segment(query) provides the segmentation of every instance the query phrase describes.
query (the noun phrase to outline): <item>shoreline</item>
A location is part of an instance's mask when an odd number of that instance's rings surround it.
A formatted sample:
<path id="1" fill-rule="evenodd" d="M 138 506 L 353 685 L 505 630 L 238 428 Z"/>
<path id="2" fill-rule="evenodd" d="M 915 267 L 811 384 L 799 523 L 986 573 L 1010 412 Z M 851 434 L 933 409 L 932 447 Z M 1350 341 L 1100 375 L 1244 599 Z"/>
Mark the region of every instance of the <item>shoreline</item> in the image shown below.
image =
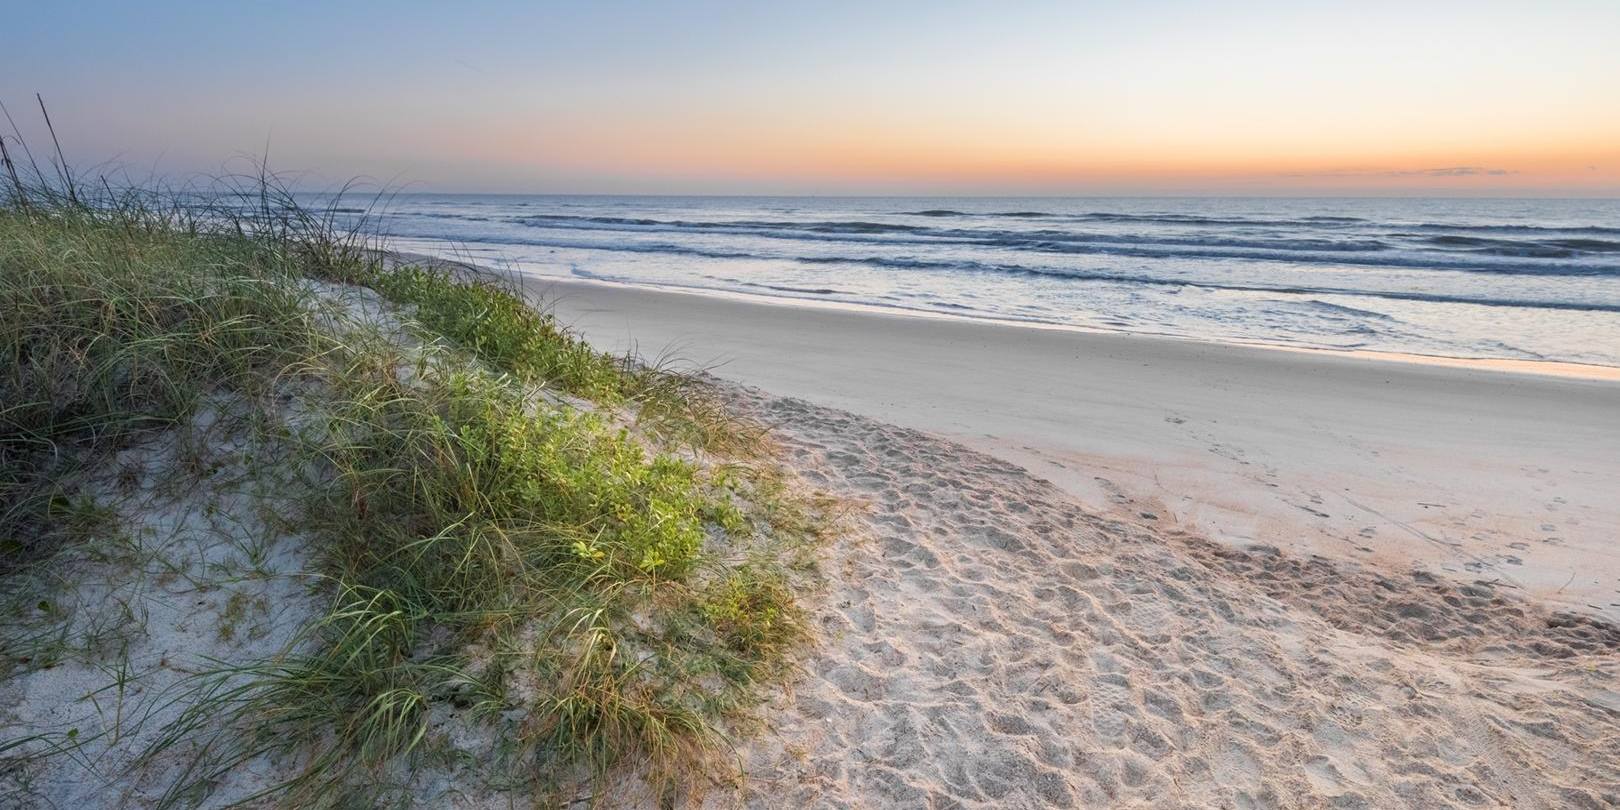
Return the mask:
<path id="1" fill-rule="evenodd" d="M 671 285 L 645 284 L 573 276 L 557 278 L 563 282 L 649 290 L 679 295 L 707 296 L 782 307 L 805 306 L 892 316 L 991 324 L 1012 327 L 1084 334 L 1127 336 L 1188 343 L 1301 353 L 1369 360 L 1607 382 L 1620 382 L 1620 367 L 1568 361 L 1452 356 L 1364 349 L 1348 349 L 1209 338 L 1158 332 L 1104 328 L 978 315 L 958 314 L 911 308 L 751 293 L 740 291 Z"/>
<path id="2" fill-rule="evenodd" d="M 1421 567 L 1460 581 L 1496 581 L 1558 607 L 1620 620 L 1620 510 L 1608 502 L 1620 481 L 1619 387 L 1602 377 L 1533 373 L 1492 363 L 1402 362 L 1347 353 L 1218 343 L 1152 335 L 1025 326 L 992 321 L 778 301 L 516 273 L 523 284 L 601 350 L 684 357 L 726 379 L 950 438 L 1050 480 L 1091 508 L 1133 521 L 1152 520 L 1191 528 L 1234 546 L 1262 545 L 1398 570 Z"/>
<path id="3" fill-rule="evenodd" d="M 551 280 L 563 285 L 584 285 L 723 299 L 769 306 L 856 312 L 895 317 L 991 324 L 1000 326 L 1081 334 L 1121 336 L 1205 345 L 1288 352 L 1366 360 L 1604 382 L 1620 382 L 1620 367 L 1563 360 L 1453 356 L 1366 349 L 1350 349 L 1222 339 L 1148 331 L 1117 329 L 968 314 L 941 312 L 932 310 L 681 285 L 627 282 L 581 276 L 525 271 L 519 264 L 495 269 L 469 261 L 407 251 L 391 251 L 392 255 L 413 260 L 454 265 L 500 275 L 513 274 L 526 280 Z"/>

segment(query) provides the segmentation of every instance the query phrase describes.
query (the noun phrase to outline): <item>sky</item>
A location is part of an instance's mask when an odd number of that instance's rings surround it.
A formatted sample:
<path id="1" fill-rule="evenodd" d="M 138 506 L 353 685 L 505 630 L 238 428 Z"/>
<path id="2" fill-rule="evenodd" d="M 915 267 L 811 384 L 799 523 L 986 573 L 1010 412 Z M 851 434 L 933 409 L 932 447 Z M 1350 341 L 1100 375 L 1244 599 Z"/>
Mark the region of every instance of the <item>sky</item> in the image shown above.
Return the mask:
<path id="1" fill-rule="evenodd" d="M 743 2 L 188 3 L 6 2 L 0 3 L 0 99 L 35 147 L 43 137 L 33 94 L 43 94 L 71 164 L 174 179 L 239 170 L 255 155 L 313 187 L 359 176 L 409 190 L 524 193 L 1057 195 L 1286 194 L 1620 196 L 1620 0 L 1275 2 Z"/>

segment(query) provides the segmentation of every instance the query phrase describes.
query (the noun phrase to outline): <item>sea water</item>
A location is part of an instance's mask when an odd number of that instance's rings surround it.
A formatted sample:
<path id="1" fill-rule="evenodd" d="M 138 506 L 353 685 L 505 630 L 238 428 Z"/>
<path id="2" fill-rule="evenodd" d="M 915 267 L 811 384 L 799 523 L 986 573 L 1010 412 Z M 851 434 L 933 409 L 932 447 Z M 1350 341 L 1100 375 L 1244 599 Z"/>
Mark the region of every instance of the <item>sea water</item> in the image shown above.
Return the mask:
<path id="1" fill-rule="evenodd" d="M 1208 340 L 1480 358 L 1552 360 L 1620 366 L 1620 200 L 1277 198 L 979 198 L 627 197 L 400 194 L 369 212 L 394 247 L 508 267 L 532 274 L 846 303 L 961 316 L 1179 336 Z"/>

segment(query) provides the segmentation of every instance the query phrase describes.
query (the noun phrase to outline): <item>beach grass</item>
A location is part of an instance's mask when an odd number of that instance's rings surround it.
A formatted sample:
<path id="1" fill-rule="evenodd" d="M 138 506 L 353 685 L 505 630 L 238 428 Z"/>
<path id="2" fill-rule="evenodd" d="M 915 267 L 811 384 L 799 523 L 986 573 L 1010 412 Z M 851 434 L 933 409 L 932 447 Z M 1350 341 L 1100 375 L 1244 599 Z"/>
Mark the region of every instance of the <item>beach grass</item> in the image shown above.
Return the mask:
<path id="1" fill-rule="evenodd" d="M 86 198 L 83 185 L 23 181 L 14 176 L 0 211 L 0 578 L 5 592 L 5 673 L 38 669 L 53 617 L 28 589 L 52 580 L 38 575 L 110 533 L 86 528 L 108 519 L 82 486 L 119 450 L 186 427 L 201 409 L 229 400 L 267 479 L 293 482 L 275 523 L 312 545 L 311 585 L 329 608 L 268 660 L 212 663 L 161 699 L 181 710 L 136 762 L 137 768 L 185 750 L 186 766 L 164 787 L 161 804 L 195 803 L 245 761 L 268 757 L 286 767 L 262 794 L 298 805 L 380 795 L 386 785 L 409 785 L 457 749 L 455 729 L 490 740 L 473 772 L 489 783 L 544 795 L 630 771 L 659 793 L 693 788 L 722 768 L 729 727 L 785 672 L 807 633 L 799 601 L 826 516 L 777 463 L 761 427 L 735 415 L 700 376 L 599 354 L 499 278 L 389 262 L 362 230 L 342 230 L 331 215 L 306 209 L 265 174 L 207 201 L 128 190 Z M 0 743 L 11 755 L 72 747 L 28 745 L 38 731 Z M 358 297 L 381 305 L 359 311 L 343 302 Z"/>
<path id="2" fill-rule="evenodd" d="M 737 421 L 695 375 L 673 372 L 668 365 L 650 365 L 634 357 L 615 358 L 595 351 L 566 330 L 533 302 L 524 299 L 517 282 L 474 269 L 449 264 L 440 267 L 406 266 L 385 270 L 375 264 L 365 277 L 351 280 L 367 284 L 394 302 L 412 306 L 417 320 L 467 349 L 488 366 L 513 375 L 526 383 L 546 386 L 608 405 L 628 406 L 642 424 L 662 440 L 737 456 L 757 456 L 768 447 L 763 430 Z"/>

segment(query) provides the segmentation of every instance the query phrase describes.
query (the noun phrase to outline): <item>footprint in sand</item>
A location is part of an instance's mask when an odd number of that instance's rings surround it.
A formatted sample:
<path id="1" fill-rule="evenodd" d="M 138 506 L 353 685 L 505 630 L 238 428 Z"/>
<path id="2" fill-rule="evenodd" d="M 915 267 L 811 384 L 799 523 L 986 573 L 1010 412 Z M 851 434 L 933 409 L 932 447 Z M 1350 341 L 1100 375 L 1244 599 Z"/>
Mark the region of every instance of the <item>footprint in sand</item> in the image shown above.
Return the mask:
<path id="1" fill-rule="evenodd" d="M 1330 514 L 1323 512 L 1319 510 L 1303 504 L 1291 503 L 1295 507 L 1320 518 L 1331 518 Z M 1320 503 L 1320 500 L 1316 500 L 1315 503 Z"/>
<path id="2" fill-rule="evenodd" d="M 860 519 L 880 543 L 831 549 L 822 640 L 769 735 L 743 744 L 740 752 L 760 793 L 748 806 L 1201 807 L 1600 806 L 1620 792 L 1620 755 L 1602 742 L 1620 739 L 1620 702 L 1609 663 L 1620 646 L 1620 631 L 1599 623 L 1551 614 L 1483 583 L 1461 585 L 1423 572 L 1401 573 L 1214 543 L 1195 531 L 1168 531 L 1169 513 L 1147 523 L 1142 502 L 1117 514 L 1095 514 L 1023 472 L 939 440 L 828 410 L 753 399 L 782 429 L 782 443 L 814 446 L 838 492 L 871 504 Z M 1490 715 L 1492 747 L 1462 746 L 1483 713 Z M 1490 548 L 1549 541 L 1534 535 L 1494 538 Z M 930 480 L 931 493 L 908 499 L 905 485 Z M 1304 491 L 1285 496 L 1316 512 Z M 785 745 L 805 753 L 789 762 L 779 755 Z M 863 445 L 897 449 L 895 453 L 854 452 Z M 1379 527 L 1345 524 L 1365 538 Z M 1522 764 L 1490 754 L 1499 747 Z M 1553 723 L 1565 739 L 1547 738 Z"/>

